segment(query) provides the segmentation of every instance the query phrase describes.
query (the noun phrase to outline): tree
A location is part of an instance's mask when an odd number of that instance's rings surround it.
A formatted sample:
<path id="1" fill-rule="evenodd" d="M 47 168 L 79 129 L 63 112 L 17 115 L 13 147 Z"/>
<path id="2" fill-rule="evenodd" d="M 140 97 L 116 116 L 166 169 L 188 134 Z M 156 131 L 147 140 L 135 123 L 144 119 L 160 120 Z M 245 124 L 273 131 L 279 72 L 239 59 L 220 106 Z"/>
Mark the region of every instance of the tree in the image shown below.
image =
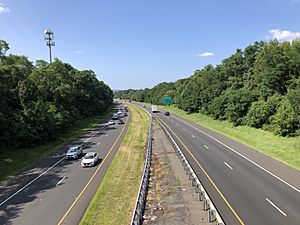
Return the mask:
<path id="1" fill-rule="evenodd" d="M 5 56 L 6 53 L 9 49 L 9 44 L 5 41 L 0 39 L 0 57 Z"/>

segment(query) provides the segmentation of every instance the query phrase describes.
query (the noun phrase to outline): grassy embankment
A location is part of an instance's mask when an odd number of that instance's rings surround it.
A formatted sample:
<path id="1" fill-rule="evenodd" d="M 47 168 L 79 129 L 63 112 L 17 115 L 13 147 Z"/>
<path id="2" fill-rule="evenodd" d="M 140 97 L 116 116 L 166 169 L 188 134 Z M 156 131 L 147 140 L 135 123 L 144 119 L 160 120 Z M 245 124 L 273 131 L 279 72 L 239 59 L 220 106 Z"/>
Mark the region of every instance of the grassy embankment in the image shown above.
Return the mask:
<path id="1" fill-rule="evenodd" d="M 225 121 L 221 121 L 215 120 L 209 117 L 199 113 L 197 114 L 188 114 L 184 111 L 177 108 L 173 106 L 159 106 L 159 107 L 172 113 L 176 114 L 210 129 L 223 134 L 235 140 L 261 152 L 278 160 L 300 171 L 300 137 L 294 137 L 290 138 L 277 136 L 270 132 L 259 129 L 252 128 L 247 126 L 242 126 L 234 127 L 231 122 Z"/>
<path id="2" fill-rule="evenodd" d="M 61 134 L 56 141 L 50 142 L 45 144 L 30 148 L 24 148 L 13 150 L 9 150 L 4 152 L 0 152 L 0 182 L 8 178 L 17 174 L 25 168 L 38 161 L 48 155 L 56 151 L 63 146 L 83 133 L 94 127 L 112 112 L 113 106 L 101 115 L 87 118 L 82 120 L 69 132 L 65 134 Z"/>
<path id="3" fill-rule="evenodd" d="M 143 172 L 144 162 L 144 152 L 147 140 L 147 134 L 149 123 L 149 117 L 146 112 L 139 108 L 128 103 L 132 116 L 132 121 L 124 139 L 117 153 L 103 179 L 95 195 L 81 221 L 80 225 L 101 225 L 130 224 L 135 202 L 139 188 L 140 180 Z"/>

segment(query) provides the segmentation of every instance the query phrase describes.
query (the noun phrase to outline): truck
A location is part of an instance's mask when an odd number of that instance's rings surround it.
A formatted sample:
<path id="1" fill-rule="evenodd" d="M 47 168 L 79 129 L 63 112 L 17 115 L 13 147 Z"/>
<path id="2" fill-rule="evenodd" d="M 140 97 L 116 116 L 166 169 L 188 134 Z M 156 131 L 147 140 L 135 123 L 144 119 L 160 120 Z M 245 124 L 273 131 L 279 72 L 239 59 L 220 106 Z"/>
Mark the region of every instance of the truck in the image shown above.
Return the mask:
<path id="1" fill-rule="evenodd" d="M 157 106 L 153 105 L 152 107 L 151 105 L 151 111 L 154 113 L 158 112 Z"/>

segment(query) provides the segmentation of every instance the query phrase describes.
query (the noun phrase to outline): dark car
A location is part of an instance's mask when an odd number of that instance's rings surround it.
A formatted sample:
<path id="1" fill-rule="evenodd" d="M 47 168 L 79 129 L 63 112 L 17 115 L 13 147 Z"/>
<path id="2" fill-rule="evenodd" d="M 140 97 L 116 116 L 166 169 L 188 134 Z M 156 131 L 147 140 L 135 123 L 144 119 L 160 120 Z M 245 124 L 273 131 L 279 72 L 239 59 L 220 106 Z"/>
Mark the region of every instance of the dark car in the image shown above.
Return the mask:
<path id="1" fill-rule="evenodd" d="M 170 114 L 167 110 L 164 114 L 166 115 L 164 116 L 170 116 Z"/>
<path id="2" fill-rule="evenodd" d="M 118 124 L 124 124 L 123 120 L 121 119 L 119 119 L 118 122 Z"/>

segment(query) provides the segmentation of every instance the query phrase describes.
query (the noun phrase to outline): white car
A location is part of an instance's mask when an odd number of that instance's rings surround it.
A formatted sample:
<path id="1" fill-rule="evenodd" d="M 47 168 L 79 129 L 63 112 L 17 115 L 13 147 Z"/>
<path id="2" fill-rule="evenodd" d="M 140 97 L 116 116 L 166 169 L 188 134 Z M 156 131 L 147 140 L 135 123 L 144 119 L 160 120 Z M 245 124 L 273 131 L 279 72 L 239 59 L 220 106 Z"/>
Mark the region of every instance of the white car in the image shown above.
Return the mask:
<path id="1" fill-rule="evenodd" d="M 82 167 L 94 166 L 97 162 L 99 159 L 99 157 L 97 153 L 95 152 L 88 152 L 83 158 L 81 164 Z"/>
<path id="2" fill-rule="evenodd" d="M 112 125 L 116 123 L 112 120 L 111 119 L 108 123 L 108 125 Z"/>
<path id="3" fill-rule="evenodd" d="M 80 144 L 79 146 L 75 146 L 70 148 L 69 149 L 66 154 L 66 159 L 75 159 L 79 158 L 79 157 L 82 153 L 82 147 Z"/>

